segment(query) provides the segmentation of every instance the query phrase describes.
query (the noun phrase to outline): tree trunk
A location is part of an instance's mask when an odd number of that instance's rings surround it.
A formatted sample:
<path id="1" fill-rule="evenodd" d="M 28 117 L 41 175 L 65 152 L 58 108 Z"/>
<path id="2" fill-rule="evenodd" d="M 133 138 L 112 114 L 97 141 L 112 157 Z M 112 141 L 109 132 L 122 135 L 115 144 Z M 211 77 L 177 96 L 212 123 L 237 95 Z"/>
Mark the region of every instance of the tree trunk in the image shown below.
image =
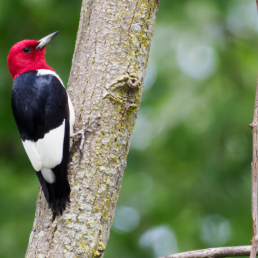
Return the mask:
<path id="1" fill-rule="evenodd" d="M 84 143 L 80 152 L 80 136 L 71 141 L 72 145 L 71 149 L 69 169 L 69 180 L 71 187 L 71 202 L 62 216 L 56 218 L 52 223 L 52 215 L 41 189 L 37 199 L 36 214 L 32 231 L 30 237 L 26 257 L 34 258 L 53 257 L 64 257 L 68 258 L 81 257 L 102 257 L 105 250 L 115 212 L 115 208 L 128 153 L 132 134 L 140 103 L 147 63 L 159 2 L 155 0 L 83 0 L 77 37 L 71 72 L 68 85 L 68 92 L 75 108 L 76 118 L 75 132 L 87 126 Z"/>

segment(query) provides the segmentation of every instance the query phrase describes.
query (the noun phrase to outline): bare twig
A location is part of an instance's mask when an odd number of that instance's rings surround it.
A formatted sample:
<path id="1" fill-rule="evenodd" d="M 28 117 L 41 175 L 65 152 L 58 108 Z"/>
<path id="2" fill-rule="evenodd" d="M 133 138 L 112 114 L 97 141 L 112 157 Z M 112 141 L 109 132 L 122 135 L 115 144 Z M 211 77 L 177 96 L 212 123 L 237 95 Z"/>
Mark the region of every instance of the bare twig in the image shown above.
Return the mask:
<path id="1" fill-rule="evenodd" d="M 257 82 L 256 96 L 255 101 L 254 116 L 252 124 L 249 126 L 252 128 L 253 140 L 253 151 L 252 170 L 252 218 L 253 230 L 252 249 L 250 257 L 251 258 L 257 257 L 256 256 L 258 242 L 257 227 L 257 161 L 258 157 L 257 148 L 257 141 L 258 137 L 257 133 L 258 133 L 257 129 L 258 115 L 258 84 Z"/>
<path id="2" fill-rule="evenodd" d="M 250 258 L 255 258 L 256 256 L 258 242 L 257 227 L 257 154 L 258 156 L 257 149 L 257 141 L 258 137 L 257 132 L 258 109 L 258 81 L 257 83 L 256 94 L 255 98 L 254 117 L 252 124 L 250 125 L 252 129 L 253 137 L 253 151 L 252 172 L 252 211 L 253 229 L 252 250 L 250 256 Z M 257 9 L 258 7 L 258 0 L 256 0 Z"/>
<path id="3" fill-rule="evenodd" d="M 258 243 L 257 224 L 257 186 L 258 188 L 257 181 L 257 160 L 258 156 L 257 149 L 257 141 L 258 137 L 257 132 L 258 109 L 258 83 L 257 81 L 257 85 L 255 101 L 254 116 L 252 124 L 250 125 L 252 129 L 253 139 L 253 159 L 251 164 L 252 168 L 252 221 L 253 229 L 252 248 L 250 258 L 255 258 L 256 256 Z M 258 9 L 258 0 L 256 0 L 257 7 Z"/>
<path id="4" fill-rule="evenodd" d="M 252 246 L 234 246 L 232 247 L 225 247 L 211 248 L 200 250 L 185 252 L 169 255 L 164 257 L 159 257 L 162 258 L 211 258 L 219 258 L 223 257 L 242 256 L 247 256 L 249 255 L 252 248 Z"/>

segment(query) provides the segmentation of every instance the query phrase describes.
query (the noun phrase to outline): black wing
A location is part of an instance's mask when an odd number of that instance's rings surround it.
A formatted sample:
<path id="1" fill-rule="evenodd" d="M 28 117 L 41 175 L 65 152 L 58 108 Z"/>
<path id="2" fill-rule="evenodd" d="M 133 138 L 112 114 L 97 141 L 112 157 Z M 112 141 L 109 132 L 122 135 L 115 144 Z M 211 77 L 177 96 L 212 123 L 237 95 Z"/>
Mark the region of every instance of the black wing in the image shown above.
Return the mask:
<path id="1" fill-rule="evenodd" d="M 23 142 L 28 141 L 35 142 L 46 137 L 46 134 L 51 134 L 51 130 L 58 128 L 64 123 L 64 130 L 63 149 L 60 149 L 62 158 L 54 167 L 50 167 L 55 176 L 55 182 L 49 183 L 44 179 L 44 175 L 40 171 L 36 171 L 45 196 L 48 202 L 50 207 L 55 213 L 60 214 L 65 208 L 67 200 L 69 202 L 70 187 L 67 178 L 67 169 L 69 150 L 69 140 L 70 136 L 69 127 L 69 110 L 67 94 L 63 86 L 57 77 L 52 74 L 37 76 L 37 71 L 29 71 L 18 76 L 14 81 L 12 99 L 12 106 L 14 117 L 16 122 Z M 30 156 L 30 151 L 25 148 L 25 149 L 35 169 L 36 169 L 33 163 L 33 157 Z M 51 149 L 51 146 L 48 147 L 47 151 Z M 44 159 L 42 156 L 42 161 L 44 164 Z"/>

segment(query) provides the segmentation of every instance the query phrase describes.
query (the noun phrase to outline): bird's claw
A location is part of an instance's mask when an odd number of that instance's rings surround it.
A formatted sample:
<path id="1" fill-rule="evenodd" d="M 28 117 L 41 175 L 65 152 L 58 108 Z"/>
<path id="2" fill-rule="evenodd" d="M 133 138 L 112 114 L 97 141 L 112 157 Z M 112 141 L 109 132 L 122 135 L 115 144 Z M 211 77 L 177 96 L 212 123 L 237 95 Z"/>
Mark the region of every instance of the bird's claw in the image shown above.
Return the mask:
<path id="1" fill-rule="evenodd" d="M 85 133 L 88 132 L 92 132 L 97 129 L 98 125 L 99 125 L 96 121 L 100 119 L 100 117 L 95 117 L 97 118 L 94 118 L 92 122 L 89 122 L 90 119 L 88 118 L 86 122 L 84 124 L 83 128 L 69 137 L 73 138 L 77 137 L 75 136 L 81 135 L 81 139 L 80 148 L 79 146 L 80 150 L 81 154 L 82 154 L 84 142 L 85 142 Z"/>

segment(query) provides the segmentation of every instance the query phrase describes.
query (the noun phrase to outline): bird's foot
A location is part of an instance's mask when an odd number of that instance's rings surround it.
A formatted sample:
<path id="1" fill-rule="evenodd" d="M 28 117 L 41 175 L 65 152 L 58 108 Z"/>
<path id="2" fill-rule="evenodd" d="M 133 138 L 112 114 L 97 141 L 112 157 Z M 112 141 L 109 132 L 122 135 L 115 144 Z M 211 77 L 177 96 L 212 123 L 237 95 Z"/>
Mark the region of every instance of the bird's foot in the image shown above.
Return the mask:
<path id="1" fill-rule="evenodd" d="M 99 121 L 100 117 L 95 117 L 90 123 L 90 121 L 89 117 L 84 124 L 82 129 L 75 133 L 70 136 L 72 138 L 74 138 L 79 135 L 81 136 L 80 150 L 81 154 L 82 154 L 84 142 L 85 142 L 85 133 L 88 132 L 92 132 L 97 129 L 97 127 L 99 126 L 98 119 Z"/>

